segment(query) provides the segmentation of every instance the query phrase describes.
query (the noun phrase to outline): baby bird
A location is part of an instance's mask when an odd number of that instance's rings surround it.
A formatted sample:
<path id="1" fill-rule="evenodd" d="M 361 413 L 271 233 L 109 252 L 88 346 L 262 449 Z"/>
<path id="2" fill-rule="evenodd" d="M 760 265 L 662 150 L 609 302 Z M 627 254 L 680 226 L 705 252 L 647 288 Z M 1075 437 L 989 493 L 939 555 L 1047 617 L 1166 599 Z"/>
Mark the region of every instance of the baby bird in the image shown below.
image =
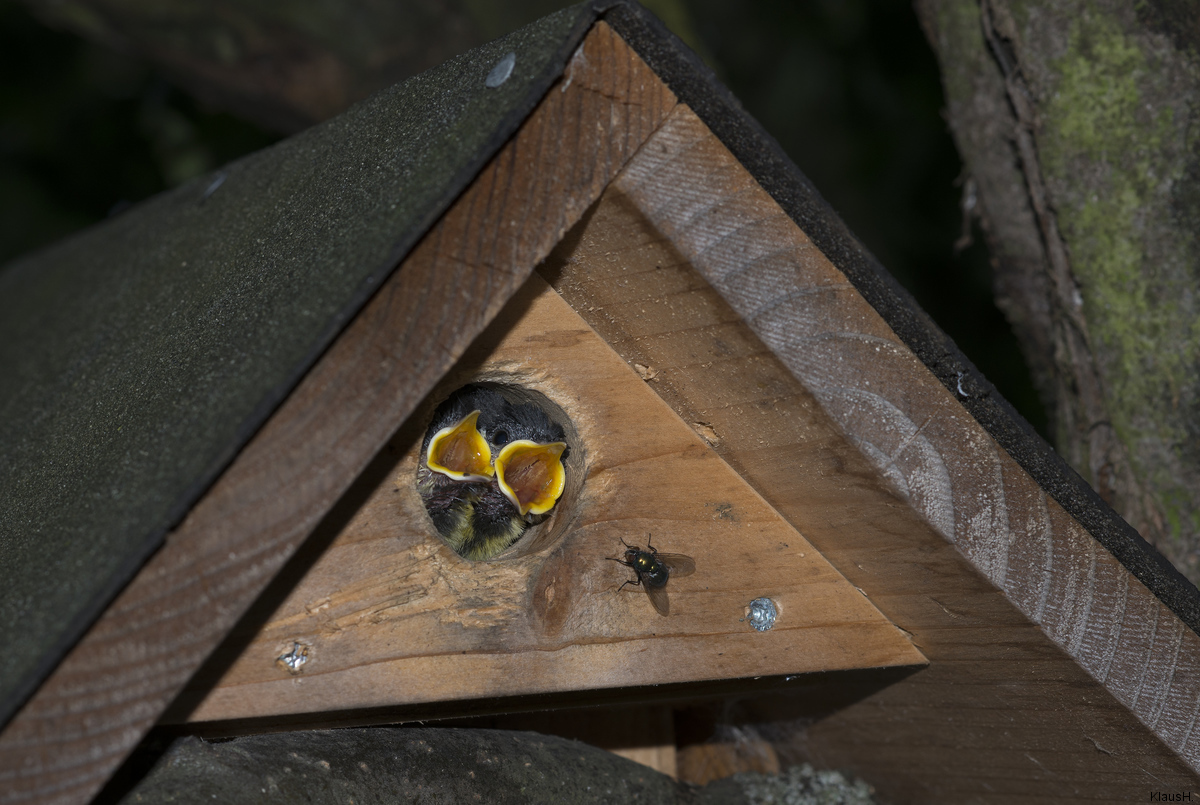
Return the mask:
<path id="1" fill-rule="evenodd" d="M 565 487 L 565 471 L 562 462 L 567 450 L 562 427 L 552 422 L 542 409 L 530 403 L 514 405 L 493 389 L 474 385 L 461 388 L 437 408 L 422 445 L 422 458 L 418 467 L 417 488 L 437 531 L 457 554 L 474 561 L 490 559 L 516 542 L 530 525 L 540 521 L 553 508 Z"/>

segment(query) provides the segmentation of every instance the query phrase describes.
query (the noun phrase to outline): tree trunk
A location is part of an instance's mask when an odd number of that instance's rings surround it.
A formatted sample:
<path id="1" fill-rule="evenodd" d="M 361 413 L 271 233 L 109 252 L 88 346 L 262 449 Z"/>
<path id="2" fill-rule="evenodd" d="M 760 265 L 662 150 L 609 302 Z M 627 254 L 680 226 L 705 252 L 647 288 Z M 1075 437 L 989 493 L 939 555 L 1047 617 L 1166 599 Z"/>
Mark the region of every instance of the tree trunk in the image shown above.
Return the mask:
<path id="1" fill-rule="evenodd" d="M 977 192 L 976 210 L 994 257 L 996 299 L 1013 325 L 1051 415 L 1057 449 L 1119 513 L 1195 582 L 1200 576 L 1200 320 L 1200 108 L 1200 7 L 1166 0 L 1133 4 L 1109 0 L 916 0 L 917 12 L 941 63 L 950 126 Z"/>

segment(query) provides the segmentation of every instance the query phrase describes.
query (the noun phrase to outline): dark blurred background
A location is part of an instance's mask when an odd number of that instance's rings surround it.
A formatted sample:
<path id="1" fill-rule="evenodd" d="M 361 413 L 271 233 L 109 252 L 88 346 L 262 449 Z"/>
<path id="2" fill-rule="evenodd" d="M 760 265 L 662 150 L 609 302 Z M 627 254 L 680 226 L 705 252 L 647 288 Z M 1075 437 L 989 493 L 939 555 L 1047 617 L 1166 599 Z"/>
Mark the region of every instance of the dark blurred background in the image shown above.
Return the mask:
<path id="1" fill-rule="evenodd" d="M 992 299 L 989 257 L 978 232 L 963 231 L 961 163 L 941 114 L 943 99 L 937 64 L 908 0 L 747 0 L 736 4 L 714 0 L 684 0 L 650 5 L 705 58 L 746 107 L 782 145 L 854 231 L 1004 395 L 1044 435 L 1046 419 L 1010 329 Z M 15 0 L 0 1 L 0 264 L 68 235 L 132 204 L 274 142 L 280 136 L 194 99 L 148 61 L 46 26 Z"/>

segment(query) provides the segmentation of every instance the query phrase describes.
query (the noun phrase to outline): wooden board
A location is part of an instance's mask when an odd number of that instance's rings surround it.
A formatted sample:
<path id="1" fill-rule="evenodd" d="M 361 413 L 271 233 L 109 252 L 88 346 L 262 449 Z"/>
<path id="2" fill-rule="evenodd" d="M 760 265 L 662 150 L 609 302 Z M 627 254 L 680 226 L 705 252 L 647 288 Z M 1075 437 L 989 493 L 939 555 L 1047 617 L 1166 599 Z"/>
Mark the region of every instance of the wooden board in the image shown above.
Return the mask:
<path id="1" fill-rule="evenodd" d="M 189 716 L 192 721 L 263 719 L 267 727 L 285 715 L 290 727 L 305 726 L 300 714 L 313 713 L 310 725 L 324 725 L 336 711 L 381 712 L 398 705 L 439 704 L 438 715 L 454 714 L 444 702 L 562 692 L 923 664 L 910 642 L 768 505 L 540 278 L 534 275 L 384 452 L 379 471 L 368 474 L 366 499 L 312 568 L 244 648 L 219 680 L 198 679 L 184 697 L 203 696 Z M 576 429 L 571 450 L 583 482 L 563 495 L 551 519 L 523 539 L 538 548 L 489 562 L 465 562 L 437 538 L 414 488 L 420 446 L 432 405 L 461 384 L 475 380 L 516 385 L 539 392 L 561 407 Z M 657 548 L 694 557 L 698 571 L 669 583 L 670 616 L 658 616 L 642 589 L 622 585 L 632 571 L 606 558 L 621 555 L 623 540 L 644 546 L 650 533 Z M 771 597 L 781 612 L 773 630 L 758 633 L 745 622 L 747 605 L 757 597 Z M 307 660 L 297 674 L 276 661 L 299 644 Z M 263 729 L 263 724 L 241 723 L 235 729 Z M 429 715 L 409 707 L 409 720 Z"/>
<path id="2" fill-rule="evenodd" d="M 634 705 L 619 705 L 506 713 L 498 716 L 436 721 L 429 726 L 475 729 L 498 729 L 535 732 L 576 740 L 604 749 L 673 777 L 677 776 L 677 757 L 674 707 L 659 703 L 642 703 Z"/>
<path id="3" fill-rule="evenodd" d="M 675 98 L 605 24 L 597 24 L 570 63 L 567 78 L 552 89 L 518 132 L 422 241 L 156 554 L 0 735 L 0 802 L 83 802 L 90 799 L 293 552 L 318 525 L 374 455 L 450 367 L 673 106 Z"/>
<path id="4" fill-rule="evenodd" d="M 890 618 L 912 635 L 931 667 L 807 728 L 802 720 L 774 727 L 795 737 L 776 746 L 784 760 L 806 757 L 863 774 L 887 797 L 901 802 L 1058 801 L 1063 795 L 1107 801 L 1148 799 L 1151 791 L 1194 791 L 1200 748 L 1200 640 L 1050 498 L 984 431 L 688 109 L 680 105 L 541 270 L 567 300 L 632 365 L 655 377 L 648 385 L 687 421 L 705 422 L 718 439 L 716 450 Z M 758 715 L 774 721 L 780 708 L 766 707 Z"/>

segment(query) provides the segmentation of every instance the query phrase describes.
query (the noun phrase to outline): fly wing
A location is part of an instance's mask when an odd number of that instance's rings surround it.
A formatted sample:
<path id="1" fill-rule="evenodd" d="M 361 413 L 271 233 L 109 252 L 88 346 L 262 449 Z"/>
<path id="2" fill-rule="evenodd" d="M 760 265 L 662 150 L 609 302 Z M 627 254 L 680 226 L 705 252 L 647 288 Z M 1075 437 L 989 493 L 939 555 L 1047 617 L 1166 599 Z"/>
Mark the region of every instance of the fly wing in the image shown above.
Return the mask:
<path id="1" fill-rule="evenodd" d="M 665 586 L 653 587 L 647 584 L 642 585 L 655 609 L 660 615 L 665 616 L 669 615 L 669 599 Z"/>
<path id="2" fill-rule="evenodd" d="M 656 557 L 658 561 L 667 566 L 669 570 L 669 575 L 681 577 L 690 575 L 695 572 L 696 566 L 693 558 L 682 554 L 663 553 L 659 553 Z"/>

